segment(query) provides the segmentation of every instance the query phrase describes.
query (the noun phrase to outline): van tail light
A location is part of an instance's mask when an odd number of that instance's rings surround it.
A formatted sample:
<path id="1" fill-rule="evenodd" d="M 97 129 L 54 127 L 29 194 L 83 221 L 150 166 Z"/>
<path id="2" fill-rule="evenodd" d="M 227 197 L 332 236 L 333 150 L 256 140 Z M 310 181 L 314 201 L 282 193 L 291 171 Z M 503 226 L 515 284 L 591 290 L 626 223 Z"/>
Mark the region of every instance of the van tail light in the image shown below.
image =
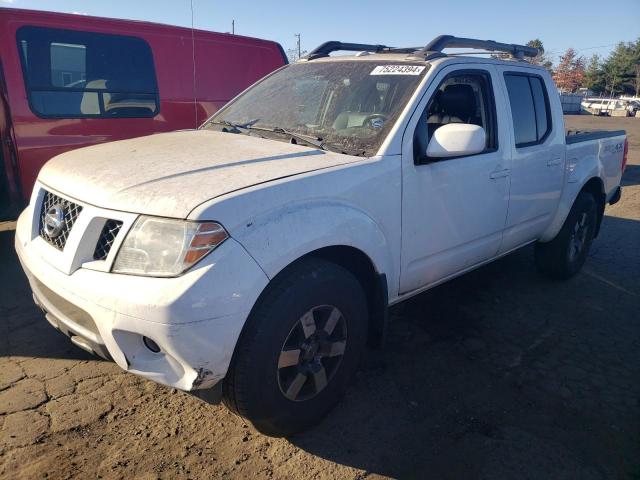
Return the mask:
<path id="1" fill-rule="evenodd" d="M 622 163 L 621 170 L 623 174 L 627 165 L 628 153 L 629 146 L 628 142 L 628 138 L 625 138 Z"/>

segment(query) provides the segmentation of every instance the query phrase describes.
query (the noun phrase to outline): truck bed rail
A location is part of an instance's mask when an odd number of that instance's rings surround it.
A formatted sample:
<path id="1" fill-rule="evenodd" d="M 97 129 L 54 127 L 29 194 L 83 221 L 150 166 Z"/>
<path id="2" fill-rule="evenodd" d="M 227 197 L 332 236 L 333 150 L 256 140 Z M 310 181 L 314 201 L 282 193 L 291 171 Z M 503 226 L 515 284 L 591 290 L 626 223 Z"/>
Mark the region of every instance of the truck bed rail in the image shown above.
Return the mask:
<path id="1" fill-rule="evenodd" d="M 607 131 L 603 130 L 597 131 L 576 131 L 568 130 L 566 137 L 566 144 L 573 144 L 586 141 L 593 140 L 608 138 L 626 135 L 626 130 Z"/>

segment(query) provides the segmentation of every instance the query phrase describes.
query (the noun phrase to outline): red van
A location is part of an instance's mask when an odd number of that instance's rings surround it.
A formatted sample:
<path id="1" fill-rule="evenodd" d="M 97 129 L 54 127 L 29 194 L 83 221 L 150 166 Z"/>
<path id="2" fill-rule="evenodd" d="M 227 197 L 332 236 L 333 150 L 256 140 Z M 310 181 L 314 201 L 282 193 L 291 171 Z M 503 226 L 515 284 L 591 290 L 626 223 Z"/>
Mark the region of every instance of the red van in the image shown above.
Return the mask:
<path id="1" fill-rule="evenodd" d="M 246 37 L 143 22 L 5 8 L 0 8 L 0 211 L 8 212 L 8 205 L 20 206 L 29 196 L 40 168 L 50 158 L 65 151 L 93 144 L 179 129 L 195 128 L 220 107 L 247 87 L 287 62 L 283 49 L 278 43 Z"/>

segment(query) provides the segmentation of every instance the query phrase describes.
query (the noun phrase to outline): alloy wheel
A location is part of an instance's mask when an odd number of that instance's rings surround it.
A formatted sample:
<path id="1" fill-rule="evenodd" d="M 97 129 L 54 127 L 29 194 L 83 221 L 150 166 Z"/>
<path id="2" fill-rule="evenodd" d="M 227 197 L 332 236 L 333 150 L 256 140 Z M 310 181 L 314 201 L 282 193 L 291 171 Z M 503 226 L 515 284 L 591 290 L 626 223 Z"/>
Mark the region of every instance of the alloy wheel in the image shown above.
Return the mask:
<path id="1" fill-rule="evenodd" d="M 311 399 L 324 390 L 337 371 L 345 352 L 347 339 L 347 325 L 344 317 L 338 308 L 328 305 L 323 305 L 314 307 L 301 316 L 289 333 L 279 354 L 277 375 L 279 388 L 286 398 L 293 401 L 303 401 Z"/>
<path id="2" fill-rule="evenodd" d="M 575 224 L 572 231 L 569 243 L 569 261 L 573 262 L 583 251 L 587 242 L 588 224 L 587 220 L 588 216 L 586 212 L 582 212 Z"/>

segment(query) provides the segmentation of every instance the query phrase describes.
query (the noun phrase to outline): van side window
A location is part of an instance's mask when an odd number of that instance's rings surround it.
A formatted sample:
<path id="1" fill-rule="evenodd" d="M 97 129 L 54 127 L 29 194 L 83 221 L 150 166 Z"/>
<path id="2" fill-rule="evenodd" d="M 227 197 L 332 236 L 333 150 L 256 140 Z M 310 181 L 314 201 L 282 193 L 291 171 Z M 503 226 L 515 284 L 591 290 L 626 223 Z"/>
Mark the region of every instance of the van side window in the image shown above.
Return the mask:
<path id="1" fill-rule="evenodd" d="M 143 40 L 135 37 L 26 26 L 17 31 L 17 41 L 31 110 L 38 116 L 53 118 L 90 118 L 153 117 L 159 112 L 159 100 L 155 70 L 150 46 Z"/>
<path id="2" fill-rule="evenodd" d="M 483 127 L 487 135 L 485 152 L 497 149 L 495 101 L 489 73 L 481 70 L 467 70 L 456 72 L 446 77 L 441 83 L 431 98 L 417 125 L 414 135 L 414 160 L 417 164 L 427 162 L 426 152 L 428 144 L 436 129 L 450 123 L 462 123 L 473 124 Z"/>
<path id="3" fill-rule="evenodd" d="M 504 75 L 507 88 L 512 116 L 516 147 L 524 147 L 542 143 L 551 130 L 551 119 L 549 102 L 543 79 L 537 76 L 517 73 L 508 73 Z"/>

